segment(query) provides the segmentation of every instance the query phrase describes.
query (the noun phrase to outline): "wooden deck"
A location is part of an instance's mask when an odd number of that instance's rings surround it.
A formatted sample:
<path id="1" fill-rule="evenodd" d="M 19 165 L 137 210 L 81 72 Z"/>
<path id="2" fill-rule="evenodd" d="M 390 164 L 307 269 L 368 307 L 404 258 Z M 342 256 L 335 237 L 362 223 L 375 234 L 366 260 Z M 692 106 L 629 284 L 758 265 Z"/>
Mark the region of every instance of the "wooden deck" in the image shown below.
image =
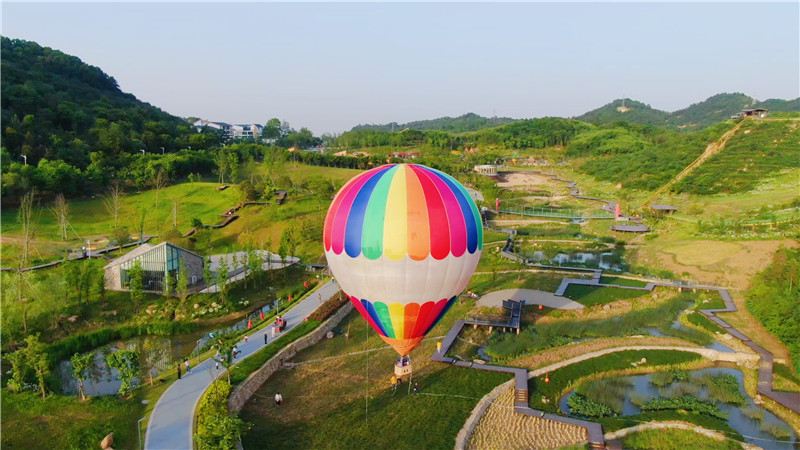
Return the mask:
<path id="1" fill-rule="evenodd" d="M 502 303 L 503 308 L 509 310 L 509 315 L 506 317 L 495 316 L 489 317 L 472 317 L 463 322 L 468 325 L 479 326 L 488 326 L 491 328 L 512 328 L 519 334 L 521 323 L 521 319 L 523 302 L 512 300 L 504 300 Z"/>

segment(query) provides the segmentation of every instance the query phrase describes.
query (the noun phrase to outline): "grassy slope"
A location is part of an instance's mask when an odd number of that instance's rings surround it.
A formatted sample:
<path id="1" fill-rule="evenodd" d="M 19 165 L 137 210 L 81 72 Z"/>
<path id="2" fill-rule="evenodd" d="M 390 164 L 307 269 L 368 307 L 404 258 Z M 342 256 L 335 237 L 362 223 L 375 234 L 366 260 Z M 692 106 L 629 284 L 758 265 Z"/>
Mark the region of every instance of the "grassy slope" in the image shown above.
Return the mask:
<path id="1" fill-rule="evenodd" d="M 571 284 L 567 289 L 564 296 L 574 300 L 586 306 L 591 306 L 604 304 L 619 300 L 635 298 L 645 296 L 649 296 L 651 292 L 639 290 L 632 290 L 621 288 L 600 287 L 583 285 L 577 285 Z"/>
<path id="2" fill-rule="evenodd" d="M 280 371 L 268 380 L 245 407 L 243 418 L 255 423 L 255 428 L 244 437 L 245 448 L 261 448 L 265 442 L 280 448 L 309 448 L 313 447 L 360 448 L 370 445 L 379 448 L 452 448 L 455 436 L 477 400 L 497 385 L 509 379 L 508 375 L 455 368 L 430 361 L 429 356 L 436 349 L 434 340 L 424 342 L 411 353 L 414 370 L 414 381 L 419 383 L 420 395 L 409 395 L 405 384 L 393 397 L 390 388 L 391 366 L 397 354 L 384 344 L 357 313 L 353 312 L 342 321 L 339 329 L 350 332 L 349 340 L 341 334 L 302 351 L 295 357 L 295 361 L 316 361 L 312 364 L 298 366 L 290 371 Z M 452 324 L 471 308 L 474 302 L 466 301 L 456 305 L 427 336 L 432 337 L 444 335 Z M 285 400 L 284 406 L 277 410 L 271 399 L 275 392 L 281 392 Z M 368 421 L 365 419 L 365 390 L 369 390 Z"/>

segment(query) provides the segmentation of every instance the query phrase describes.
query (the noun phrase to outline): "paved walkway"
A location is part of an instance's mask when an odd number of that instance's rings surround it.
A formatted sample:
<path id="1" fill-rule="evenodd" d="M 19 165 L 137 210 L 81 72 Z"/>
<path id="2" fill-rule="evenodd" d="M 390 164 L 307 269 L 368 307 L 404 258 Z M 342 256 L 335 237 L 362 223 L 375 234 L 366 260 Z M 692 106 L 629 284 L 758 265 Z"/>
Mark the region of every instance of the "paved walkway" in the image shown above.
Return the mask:
<path id="1" fill-rule="evenodd" d="M 526 305 L 540 304 L 549 308 L 573 310 L 584 308 L 584 305 L 564 297 L 556 295 L 552 293 L 538 290 L 526 289 L 507 289 L 493 292 L 483 296 L 477 301 L 476 305 L 486 307 L 502 307 L 503 300 L 510 300 L 521 301 Z"/>
<path id="2" fill-rule="evenodd" d="M 173 450 L 182 449 L 192 450 L 193 445 L 193 426 L 194 412 L 202 395 L 215 379 L 224 374 L 224 369 L 215 370 L 213 359 L 207 359 L 198 366 L 191 368 L 191 372 L 184 375 L 182 379 L 172 384 L 159 399 L 151 414 L 146 433 L 145 449 Z M 339 286 L 334 281 L 330 281 L 283 315 L 287 322 L 286 332 L 298 325 L 321 304 L 317 293 L 321 294 L 323 301 L 327 301 L 339 291 Z M 243 341 L 238 345 L 241 355 L 239 361 L 251 355 L 264 346 L 263 329 L 252 333 L 247 344 Z"/>

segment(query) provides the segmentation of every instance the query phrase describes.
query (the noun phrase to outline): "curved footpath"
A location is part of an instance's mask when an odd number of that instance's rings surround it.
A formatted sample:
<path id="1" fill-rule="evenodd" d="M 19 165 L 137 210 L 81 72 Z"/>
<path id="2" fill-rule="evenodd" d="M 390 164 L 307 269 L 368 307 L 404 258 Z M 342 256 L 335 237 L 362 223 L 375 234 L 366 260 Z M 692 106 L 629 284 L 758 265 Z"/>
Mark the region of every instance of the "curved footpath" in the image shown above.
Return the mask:
<path id="1" fill-rule="evenodd" d="M 154 407 L 148 423 L 145 440 L 145 449 L 162 450 L 193 449 L 193 425 L 195 409 L 201 397 L 214 380 L 225 373 L 223 367 L 216 371 L 213 359 L 209 358 L 195 367 L 191 367 L 191 372 L 184 375 L 182 379 L 172 384 L 162 395 Z M 287 322 L 287 327 L 283 334 L 297 326 L 321 304 L 317 293 L 321 294 L 323 302 L 333 297 L 340 289 L 336 281 L 329 281 L 283 315 Z M 242 341 L 238 345 L 240 352 L 239 362 L 264 347 L 263 328 L 250 334 L 249 342 Z"/>

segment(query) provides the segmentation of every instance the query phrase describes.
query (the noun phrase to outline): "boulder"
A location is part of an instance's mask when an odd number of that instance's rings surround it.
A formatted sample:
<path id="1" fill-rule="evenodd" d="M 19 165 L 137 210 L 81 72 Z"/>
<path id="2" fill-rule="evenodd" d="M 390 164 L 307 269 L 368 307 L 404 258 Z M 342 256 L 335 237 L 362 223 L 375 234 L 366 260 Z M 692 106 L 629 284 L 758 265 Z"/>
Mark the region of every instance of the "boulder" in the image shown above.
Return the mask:
<path id="1" fill-rule="evenodd" d="M 111 449 L 111 445 L 113 444 L 113 437 L 114 433 L 112 432 L 110 433 L 104 437 L 100 444 L 101 449 L 105 450 L 107 449 Z"/>

